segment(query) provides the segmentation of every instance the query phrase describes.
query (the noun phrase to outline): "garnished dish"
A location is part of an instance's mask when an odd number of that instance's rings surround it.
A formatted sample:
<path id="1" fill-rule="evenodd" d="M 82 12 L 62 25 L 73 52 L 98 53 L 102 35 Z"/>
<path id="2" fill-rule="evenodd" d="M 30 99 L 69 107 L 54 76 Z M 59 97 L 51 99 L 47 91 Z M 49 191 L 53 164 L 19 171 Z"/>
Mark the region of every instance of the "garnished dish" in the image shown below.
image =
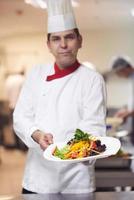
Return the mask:
<path id="1" fill-rule="evenodd" d="M 109 137 L 105 136 L 104 137 L 100 136 L 94 136 L 90 134 L 84 132 L 77 128 L 72 139 L 66 142 L 65 141 L 61 142 L 54 143 L 48 146 L 46 150 L 43 153 L 44 158 L 49 161 L 55 162 L 70 163 L 75 163 L 94 160 L 108 157 L 116 154 L 120 148 L 121 146 L 119 139 L 113 137 Z"/>
<path id="2" fill-rule="evenodd" d="M 64 160 L 69 159 L 76 159 L 83 158 L 91 156 L 99 155 L 100 154 L 106 150 L 106 145 L 101 143 L 101 139 L 100 141 L 97 137 L 90 135 L 92 134 L 85 133 L 79 129 L 76 129 L 74 136 L 74 138 L 67 142 L 67 143 L 64 147 L 60 149 L 56 146 L 56 147 L 53 153 L 53 156 L 55 156 L 59 158 Z"/>

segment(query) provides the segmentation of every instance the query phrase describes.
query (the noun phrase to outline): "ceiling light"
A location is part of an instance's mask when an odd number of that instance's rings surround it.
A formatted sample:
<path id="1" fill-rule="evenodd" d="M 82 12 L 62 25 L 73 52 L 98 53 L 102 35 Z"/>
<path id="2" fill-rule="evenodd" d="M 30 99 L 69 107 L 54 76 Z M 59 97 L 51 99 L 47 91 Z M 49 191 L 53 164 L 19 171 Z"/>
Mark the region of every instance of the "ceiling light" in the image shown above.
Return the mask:
<path id="1" fill-rule="evenodd" d="M 134 7 L 131 11 L 131 14 L 134 18 Z"/>
<path id="2" fill-rule="evenodd" d="M 39 7 L 43 9 L 46 9 L 46 2 L 43 0 L 25 0 L 25 3 L 30 4 L 35 7 Z"/>
<path id="3" fill-rule="evenodd" d="M 78 1 L 74 0 L 72 0 L 72 3 L 73 7 L 79 7 L 79 5 Z"/>
<path id="4" fill-rule="evenodd" d="M 35 7 L 39 7 L 43 9 L 46 9 L 47 5 L 46 7 L 46 0 L 24 0 L 25 2 L 26 3 L 31 5 Z M 79 5 L 78 1 L 76 0 L 72 0 L 72 3 L 73 7 L 78 7 Z"/>

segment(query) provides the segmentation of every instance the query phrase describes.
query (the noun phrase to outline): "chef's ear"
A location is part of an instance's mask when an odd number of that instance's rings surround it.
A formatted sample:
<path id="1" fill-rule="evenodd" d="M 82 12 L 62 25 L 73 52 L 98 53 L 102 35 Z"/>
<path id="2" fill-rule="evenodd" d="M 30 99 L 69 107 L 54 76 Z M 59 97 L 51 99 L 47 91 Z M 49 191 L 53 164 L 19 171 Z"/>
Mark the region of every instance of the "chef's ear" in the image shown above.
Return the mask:
<path id="1" fill-rule="evenodd" d="M 47 46 L 50 51 L 51 51 L 50 45 L 50 41 L 48 39 L 47 42 Z"/>
<path id="2" fill-rule="evenodd" d="M 47 43 L 46 41 L 47 45 L 47 46 L 50 52 L 51 52 L 51 48 L 50 41 L 51 34 L 49 32 L 47 35 Z"/>
<path id="3" fill-rule="evenodd" d="M 79 35 L 78 38 L 79 44 L 79 48 L 83 47 L 82 46 L 83 39 L 81 35 Z"/>

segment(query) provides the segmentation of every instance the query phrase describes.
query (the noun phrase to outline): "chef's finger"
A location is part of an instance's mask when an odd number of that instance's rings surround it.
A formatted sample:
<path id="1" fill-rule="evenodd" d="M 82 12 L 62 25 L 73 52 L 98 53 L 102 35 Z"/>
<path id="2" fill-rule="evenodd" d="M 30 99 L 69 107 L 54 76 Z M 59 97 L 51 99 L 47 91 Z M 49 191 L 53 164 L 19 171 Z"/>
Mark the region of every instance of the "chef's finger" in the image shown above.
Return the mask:
<path id="1" fill-rule="evenodd" d="M 48 144 L 52 144 L 53 142 L 53 135 L 49 133 L 47 134 L 45 134 L 45 139 L 47 143 L 48 141 Z"/>
<path id="2" fill-rule="evenodd" d="M 40 142 L 40 146 L 44 151 L 50 144 L 47 137 L 44 137 Z"/>
<path id="3" fill-rule="evenodd" d="M 49 146 L 49 144 L 45 142 L 44 142 L 40 144 L 41 149 L 44 150 Z"/>

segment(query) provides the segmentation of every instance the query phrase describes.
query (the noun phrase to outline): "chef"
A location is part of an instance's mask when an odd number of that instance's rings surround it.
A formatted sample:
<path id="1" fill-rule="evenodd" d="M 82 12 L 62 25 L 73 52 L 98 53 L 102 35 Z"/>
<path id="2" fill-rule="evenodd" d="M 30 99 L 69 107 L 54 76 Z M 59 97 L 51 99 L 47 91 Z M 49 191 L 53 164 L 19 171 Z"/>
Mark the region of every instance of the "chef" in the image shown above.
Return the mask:
<path id="1" fill-rule="evenodd" d="M 23 193 L 86 193 L 93 192 L 95 188 L 94 181 L 94 172 L 92 163 L 83 162 L 70 164 L 64 164 L 56 162 L 48 161 L 43 158 L 43 151 L 52 143 L 67 141 L 72 138 L 76 129 L 78 128 L 94 135 L 105 135 L 106 98 L 104 81 L 101 75 L 95 71 L 84 66 L 78 61 L 77 54 L 82 45 L 82 38 L 77 27 L 70 0 L 47 0 L 48 20 L 48 30 L 47 45 L 49 50 L 53 55 L 55 59 L 55 63 L 36 67 L 32 69 L 27 78 L 22 89 L 14 112 L 14 128 L 16 133 L 29 148 L 27 161 L 23 181 Z"/>
<path id="2" fill-rule="evenodd" d="M 115 117 L 119 117 L 123 119 L 124 123 L 129 117 L 132 117 L 132 131 L 130 135 L 132 144 L 134 144 L 134 96 L 133 98 L 134 90 L 134 70 L 133 63 L 131 62 L 129 57 L 125 56 L 120 56 L 115 59 L 114 60 L 112 64 L 112 71 L 116 73 L 118 75 L 116 76 L 122 77 L 128 79 L 130 79 L 132 83 L 132 94 L 129 98 L 128 105 L 126 108 L 122 108 L 115 113 Z"/>

